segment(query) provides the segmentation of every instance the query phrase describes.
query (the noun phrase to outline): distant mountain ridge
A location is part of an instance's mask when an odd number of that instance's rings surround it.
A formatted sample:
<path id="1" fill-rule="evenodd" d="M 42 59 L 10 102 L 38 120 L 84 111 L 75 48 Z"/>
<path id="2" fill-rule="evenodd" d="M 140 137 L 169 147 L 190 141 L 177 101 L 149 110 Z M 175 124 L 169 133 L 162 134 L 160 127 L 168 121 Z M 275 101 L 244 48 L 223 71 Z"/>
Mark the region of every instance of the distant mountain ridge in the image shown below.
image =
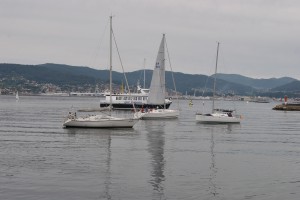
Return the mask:
<path id="1" fill-rule="evenodd" d="M 271 91 L 275 91 L 273 92 L 280 91 L 285 91 L 298 92 L 299 94 L 300 90 L 300 82 L 299 80 L 295 80 L 287 84 L 283 85 L 273 88 L 272 89 Z"/>
<path id="2" fill-rule="evenodd" d="M 109 70 L 97 70 L 92 68 L 81 66 L 75 66 L 47 63 L 47 64 L 35 65 L 4 64 L 0 64 L 0 80 L 8 79 L 11 77 L 21 77 L 26 80 L 35 81 L 39 83 L 49 83 L 58 85 L 64 88 L 69 88 L 74 85 L 78 86 L 87 84 L 91 85 L 100 84 L 108 84 L 109 80 Z M 271 92 L 274 91 L 278 92 L 284 89 L 284 91 L 294 91 L 298 87 L 299 81 L 295 79 L 287 77 L 276 79 L 255 79 L 235 74 L 217 74 L 217 91 L 222 94 L 254 95 L 262 94 L 260 90 L 263 89 Z M 213 76 L 200 75 L 194 74 L 186 74 L 179 72 L 175 72 L 173 73 L 178 91 L 183 94 L 196 95 L 196 96 L 211 93 L 213 86 Z M 142 86 L 144 82 L 143 77 L 144 70 L 137 70 L 139 71 L 127 72 L 126 74 L 130 87 L 136 86 L 138 81 L 139 81 Z M 113 81 L 116 85 L 120 85 L 125 82 L 123 73 L 113 72 Z M 166 87 L 170 90 L 174 90 L 172 75 L 171 71 L 166 71 Z M 146 88 L 149 88 L 152 75 L 152 70 L 145 70 L 146 79 L 145 84 Z M 4 87 L 11 83 L 11 81 L 2 82 L 0 87 Z"/>
<path id="3" fill-rule="evenodd" d="M 256 89 L 270 89 L 287 84 L 292 83 L 290 82 L 296 81 L 296 79 L 288 77 L 277 78 L 263 79 L 257 79 L 251 78 L 236 74 L 226 74 L 218 73 L 217 76 L 217 78 L 231 82 L 240 84 L 252 87 Z"/>

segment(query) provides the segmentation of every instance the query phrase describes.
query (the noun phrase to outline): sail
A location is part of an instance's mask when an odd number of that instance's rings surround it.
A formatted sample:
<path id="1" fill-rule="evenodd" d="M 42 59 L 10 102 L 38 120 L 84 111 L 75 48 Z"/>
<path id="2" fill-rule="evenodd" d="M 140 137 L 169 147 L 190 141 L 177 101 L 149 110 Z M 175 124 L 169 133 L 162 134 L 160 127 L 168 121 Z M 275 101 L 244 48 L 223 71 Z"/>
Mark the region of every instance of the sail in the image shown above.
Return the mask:
<path id="1" fill-rule="evenodd" d="M 165 48 L 165 36 L 163 33 L 163 38 L 162 38 L 157 57 L 155 65 L 153 72 L 148 99 L 148 104 L 164 104 L 165 98 Z"/>
<path id="2" fill-rule="evenodd" d="M 19 100 L 18 90 L 16 93 L 16 100 Z"/>

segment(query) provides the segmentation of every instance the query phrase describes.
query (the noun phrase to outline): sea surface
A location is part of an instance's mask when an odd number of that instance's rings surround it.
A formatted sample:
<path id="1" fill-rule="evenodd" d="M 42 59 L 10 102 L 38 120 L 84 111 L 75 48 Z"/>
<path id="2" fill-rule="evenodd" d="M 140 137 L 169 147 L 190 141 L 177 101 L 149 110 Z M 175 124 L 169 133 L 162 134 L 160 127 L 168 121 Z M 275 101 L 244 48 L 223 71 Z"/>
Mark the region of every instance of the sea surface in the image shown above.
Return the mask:
<path id="1" fill-rule="evenodd" d="M 126 200 L 159 199 L 212 200 L 216 199 L 225 200 L 240 200 L 244 199 L 263 200 L 300 200 L 300 112 L 291 112 L 273 111 L 272 107 L 280 102 L 267 104 L 240 102 L 216 102 L 218 106 L 235 108 L 243 117 L 242 123 L 233 125 L 216 125 L 200 124 L 195 122 L 195 111 L 207 110 L 211 109 L 211 101 L 193 100 L 194 105 L 190 107 L 187 100 L 172 103 L 171 108 L 179 107 L 181 111 L 179 119 L 169 120 L 140 121 L 131 129 L 66 129 L 62 128 L 63 121 L 68 111 L 80 108 L 99 107 L 99 98 L 91 97 L 61 97 L 21 96 L 17 103 L 14 96 L 0 96 L 0 200 L 95 200 L 99 199 Z"/>

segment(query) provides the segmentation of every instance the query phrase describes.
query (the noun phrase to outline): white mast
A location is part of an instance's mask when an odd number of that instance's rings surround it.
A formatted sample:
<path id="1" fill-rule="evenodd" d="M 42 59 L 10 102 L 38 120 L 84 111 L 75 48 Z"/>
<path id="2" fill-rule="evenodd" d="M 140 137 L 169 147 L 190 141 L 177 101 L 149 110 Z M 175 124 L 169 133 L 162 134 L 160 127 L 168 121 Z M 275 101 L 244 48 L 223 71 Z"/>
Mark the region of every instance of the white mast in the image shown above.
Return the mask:
<path id="1" fill-rule="evenodd" d="M 110 16 L 110 102 L 109 115 L 111 115 L 112 103 L 112 16 Z"/>
<path id="2" fill-rule="evenodd" d="M 216 62 L 215 69 L 214 82 L 213 95 L 213 99 L 212 112 L 214 112 L 215 106 L 215 97 L 216 83 L 217 69 L 218 60 L 219 46 L 219 42 L 217 43 L 217 47 Z"/>
<path id="3" fill-rule="evenodd" d="M 145 89 L 145 67 L 146 59 L 144 57 L 144 84 L 143 88 Z"/>

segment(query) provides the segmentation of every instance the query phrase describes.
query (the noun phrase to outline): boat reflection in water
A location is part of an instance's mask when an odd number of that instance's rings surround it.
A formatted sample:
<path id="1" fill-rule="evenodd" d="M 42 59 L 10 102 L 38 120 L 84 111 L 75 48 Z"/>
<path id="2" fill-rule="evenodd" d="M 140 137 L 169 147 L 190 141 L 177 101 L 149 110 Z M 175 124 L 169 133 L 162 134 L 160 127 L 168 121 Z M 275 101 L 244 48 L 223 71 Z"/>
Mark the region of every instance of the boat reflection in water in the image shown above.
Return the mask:
<path id="1" fill-rule="evenodd" d="M 209 170 L 210 172 L 208 178 L 208 190 L 210 198 L 208 199 L 221 199 L 220 194 L 217 190 L 222 191 L 221 184 L 218 184 L 217 174 L 218 174 L 217 160 L 216 145 L 216 141 L 219 135 L 217 134 L 231 134 L 234 127 L 236 127 L 240 125 L 238 124 L 228 124 L 218 125 L 208 124 L 204 126 L 209 130 L 210 130 L 210 141 L 209 150 L 208 152 L 210 157 Z M 222 129 L 220 132 L 220 128 Z"/>
<path id="2" fill-rule="evenodd" d="M 165 180 L 164 170 L 166 161 L 165 162 L 164 153 L 165 140 L 164 131 L 164 126 L 165 122 L 163 121 L 160 122 L 156 121 L 144 121 L 147 125 L 147 129 L 148 151 L 151 157 L 151 165 L 152 169 L 151 174 L 152 179 L 148 182 L 152 185 L 153 189 L 153 199 L 167 199 L 164 195 L 164 188 L 163 184 Z M 161 123 L 160 126 L 156 124 Z"/>
<path id="3" fill-rule="evenodd" d="M 104 183 L 104 189 L 103 198 L 106 199 L 112 199 L 110 192 L 110 188 L 112 183 L 111 180 L 111 135 L 108 135 L 107 142 L 107 146 L 106 153 L 107 151 L 106 168 L 106 175 Z"/>
<path id="4" fill-rule="evenodd" d="M 210 172 L 209 179 L 209 184 L 210 182 L 209 190 L 210 194 L 214 197 L 215 197 L 219 194 L 217 193 L 216 178 L 217 174 L 216 159 L 216 155 L 214 151 L 215 148 L 214 133 L 213 129 L 211 129 L 211 140 L 210 149 L 211 163 L 209 168 L 211 173 Z"/>
<path id="5" fill-rule="evenodd" d="M 86 160 L 92 160 L 90 170 L 96 170 L 97 172 L 96 180 L 96 185 L 94 189 L 100 185 L 102 187 L 98 190 L 92 190 L 92 194 L 97 193 L 100 200 L 101 199 L 106 199 L 108 200 L 115 199 L 116 193 L 116 187 L 119 187 L 119 185 L 113 184 L 113 179 L 117 179 L 114 176 L 114 168 L 115 166 L 112 161 L 118 152 L 112 153 L 114 149 L 114 145 L 117 145 L 116 139 L 121 136 L 127 137 L 135 135 L 138 133 L 133 129 L 92 129 L 94 128 L 87 129 L 83 129 L 72 128 L 68 129 L 64 129 L 69 136 L 74 138 L 74 140 L 78 140 L 76 138 L 80 137 L 80 140 L 86 140 L 86 142 L 91 144 L 87 144 L 87 153 L 92 148 L 93 154 L 88 153 L 90 157 Z M 89 146 L 96 146 L 96 148 Z"/>

